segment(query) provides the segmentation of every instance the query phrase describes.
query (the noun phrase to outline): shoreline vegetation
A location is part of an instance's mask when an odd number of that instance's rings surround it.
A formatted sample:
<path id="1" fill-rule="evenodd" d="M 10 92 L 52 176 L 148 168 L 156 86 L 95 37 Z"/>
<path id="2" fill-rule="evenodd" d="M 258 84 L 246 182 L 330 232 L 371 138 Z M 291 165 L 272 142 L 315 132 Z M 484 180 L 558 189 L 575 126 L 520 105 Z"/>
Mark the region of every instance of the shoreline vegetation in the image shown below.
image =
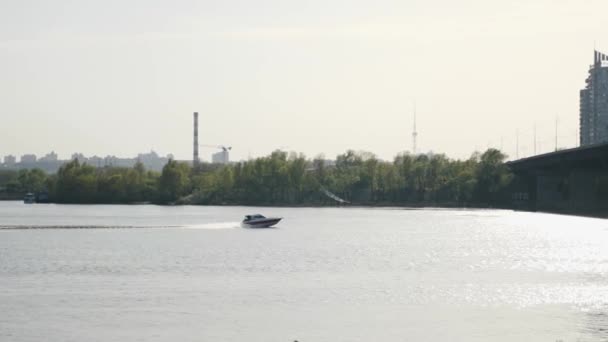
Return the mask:
<path id="1" fill-rule="evenodd" d="M 399 154 L 391 161 L 380 160 L 373 153 L 348 150 L 329 163 L 322 155 L 310 160 L 301 154 L 276 151 L 267 156 L 227 165 L 203 164 L 193 167 L 186 163 L 169 160 L 161 172 L 148 171 L 140 162 L 131 168 L 110 167 L 98 168 L 74 160 L 63 165 L 56 174 L 47 174 L 39 169 L 12 171 L 0 171 L 0 199 L 20 199 L 26 193 L 45 193 L 50 203 L 95 204 L 134 204 L 141 203 L 187 205 L 236 205 L 314 207 L 335 206 L 376 206 L 500 208 L 509 208 L 509 188 L 513 177 L 505 163 L 506 155 L 494 148 L 481 153 L 475 153 L 467 160 L 450 159 L 442 154 Z M 341 203 L 336 198 L 343 199 L 346 203 Z"/>

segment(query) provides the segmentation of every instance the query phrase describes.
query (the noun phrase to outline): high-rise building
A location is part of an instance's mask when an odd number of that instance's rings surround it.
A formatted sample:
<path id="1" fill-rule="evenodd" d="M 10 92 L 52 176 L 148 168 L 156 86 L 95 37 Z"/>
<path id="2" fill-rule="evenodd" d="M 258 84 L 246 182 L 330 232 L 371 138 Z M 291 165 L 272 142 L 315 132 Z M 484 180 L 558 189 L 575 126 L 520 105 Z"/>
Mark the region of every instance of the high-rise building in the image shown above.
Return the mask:
<path id="1" fill-rule="evenodd" d="M 32 154 L 25 154 L 21 156 L 20 160 L 21 164 L 29 164 L 36 163 L 37 159 L 36 155 Z"/>
<path id="2" fill-rule="evenodd" d="M 104 166 L 104 160 L 103 158 L 96 155 L 93 156 L 88 158 L 86 158 L 86 162 L 90 165 L 95 167 L 100 168 Z"/>
<path id="3" fill-rule="evenodd" d="M 8 156 L 4 156 L 4 164 L 8 166 L 13 166 L 17 162 L 17 158 L 14 156 L 10 154 Z"/>
<path id="4" fill-rule="evenodd" d="M 168 155 L 167 158 L 159 156 L 156 152 L 152 151 L 149 153 L 142 153 L 138 154 L 136 160 L 142 163 L 146 169 L 155 170 L 162 170 L 163 166 L 167 163 L 169 159 L 173 159 L 173 155 Z"/>
<path id="5" fill-rule="evenodd" d="M 222 151 L 212 154 L 212 163 L 223 164 L 228 164 L 229 162 L 229 153 L 227 149 L 223 149 Z"/>
<path id="6" fill-rule="evenodd" d="M 16 162 L 16 157 L 12 155 L 8 155 L 4 157 L 4 162 L 5 166 L 14 166 Z"/>
<path id="7" fill-rule="evenodd" d="M 82 164 L 87 162 L 87 158 L 81 153 L 73 153 L 71 157 L 71 160 L 78 160 L 79 163 Z"/>
<path id="8" fill-rule="evenodd" d="M 588 76 L 586 80 L 586 87 L 580 91 L 580 146 L 608 142 L 608 56 L 598 51 L 594 51 L 594 63 L 590 67 Z"/>
<path id="9" fill-rule="evenodd" d="M 53 151 L 52 151 L 39 159 L 40 162 L 56 162 L 58 159 L 58 155 Z"/>

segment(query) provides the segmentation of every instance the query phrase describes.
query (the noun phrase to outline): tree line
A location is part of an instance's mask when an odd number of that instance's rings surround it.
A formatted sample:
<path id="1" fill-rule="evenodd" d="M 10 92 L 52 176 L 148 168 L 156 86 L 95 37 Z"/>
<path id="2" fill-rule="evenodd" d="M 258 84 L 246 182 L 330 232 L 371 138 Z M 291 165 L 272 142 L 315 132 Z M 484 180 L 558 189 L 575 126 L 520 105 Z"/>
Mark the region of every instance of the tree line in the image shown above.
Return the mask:
<path id="1" fill-rule="evenodd" d="M 140 162 L 132 168 L 119 168 L 115 167 L 97 168 L 74 160 L 63 165 L 56 174 L 48 175 L 37 169 L 14 172 L 9 176 L 6 172 L 0 173 L 0 191 L 16 193 L 47 191 L 51 201 L 59 203 L 148 203 L 275 205 L 333 205 L 338 202 L 327 196 L 328 192 L 353 204 L 369 205 L 499 206 L 508 204 L 508 188 L 513 177 L 505 164 L 506 155 L 495 149 L 489 149 L 483 153 L 476 153 L 466 160 L 453 160 L 442 154 L 400 154 L 391 161 L 383 161 L 370 152 L 358 152 L 350 150 L 340 155 L 333 161 L 327 161 L 322 155 L 310 160 L 301 154 L 276 151 L 268 156 L 223 166 L 204 164 L 194 167 L 186 163 L 170 160 L 160 173 L 146 170 Z"/>

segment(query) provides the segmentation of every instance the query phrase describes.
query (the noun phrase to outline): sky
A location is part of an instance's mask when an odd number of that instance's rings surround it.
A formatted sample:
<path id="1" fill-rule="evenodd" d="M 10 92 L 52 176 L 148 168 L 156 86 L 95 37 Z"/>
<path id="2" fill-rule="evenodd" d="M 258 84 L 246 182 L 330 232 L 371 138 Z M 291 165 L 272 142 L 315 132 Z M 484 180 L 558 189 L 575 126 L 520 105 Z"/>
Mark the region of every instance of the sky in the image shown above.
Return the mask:
<path id="1" fill-rule="evenodd" d="M 414 105 L 417 113 L 418 152 L 444 153 L 453 158 L 467 158 L 475 151 L 492 147 L 501 148 L 512 158 L 533 154 L 535 125 L 538 153 L 554 150 L 557 125 L 557 147 L 573 147 L 577 142 L 579 94 L 593 59 L 593 47 L 608 53 L 608 0 L 399 0 L 309 0 L 227 0 L 217 1 L 103 0 L 0 0 L 0 155 L 34 153 L 40 156 L 52 150 L 67 159 L 75 151 L 90 155 L 129 157 L 152 150 L 162 155 L 173 154 L 178 159 L 192 159 L 192 111 L 200 112 L 200 144 L 232 146 L 231 160 L 262 156 L 279 149 L 332 158 L 348 149 L 369 151 L 388 161 L 402 151 L 411 151 Z M 207 161 L 216 149 L 203 147 L 200 156 Z"/>

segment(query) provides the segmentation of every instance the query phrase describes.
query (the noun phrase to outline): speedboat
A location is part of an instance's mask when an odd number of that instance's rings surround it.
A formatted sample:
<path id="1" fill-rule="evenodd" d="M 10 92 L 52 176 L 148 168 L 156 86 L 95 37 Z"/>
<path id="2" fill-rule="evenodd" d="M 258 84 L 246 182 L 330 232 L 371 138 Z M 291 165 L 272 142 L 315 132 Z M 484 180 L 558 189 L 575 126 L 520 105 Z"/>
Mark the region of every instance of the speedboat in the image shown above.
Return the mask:
<path id="1" fill-rule="evenodd" d="M 241 224 L 242 227 L 251 228 L 267 228 L 277 224 L 282 218 L 269 217 L 269 218 L 263 216 L 259 214 L 254 214 L 252 215 L 246 215 L 244 219 Z"/>

